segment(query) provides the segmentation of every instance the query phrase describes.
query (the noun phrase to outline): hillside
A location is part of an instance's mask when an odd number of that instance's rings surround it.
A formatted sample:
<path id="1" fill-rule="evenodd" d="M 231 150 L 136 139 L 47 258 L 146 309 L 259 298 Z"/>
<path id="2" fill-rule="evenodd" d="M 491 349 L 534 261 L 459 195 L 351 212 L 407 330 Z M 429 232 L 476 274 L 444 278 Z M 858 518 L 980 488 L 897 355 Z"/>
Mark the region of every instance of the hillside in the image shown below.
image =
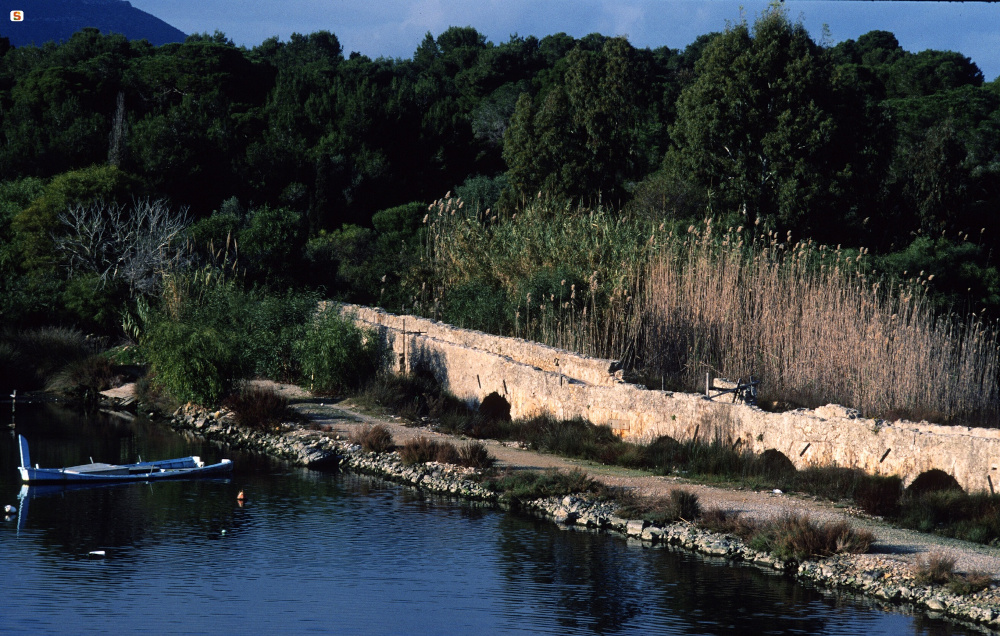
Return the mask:
<path id="1" fill-rule="evenodd" d="M 122 33 L 129 39 L 145 39 L 155 45 L 173 42 L 182 42 L 186 36 L 183 32 L 150 14 L 135 8 L 126 0 L 20 0 L 14 8 L 24 11 L 25 19 L 21 22 L 11 22 L 6 16 L 0 24 L 0 36 L 9 38 L 11 45 L 18 46 L 34 44 L 39 46 L 49 41 L 67 41 L 73 33 L 85 27 L 96 27 L 103 33 Z"/>

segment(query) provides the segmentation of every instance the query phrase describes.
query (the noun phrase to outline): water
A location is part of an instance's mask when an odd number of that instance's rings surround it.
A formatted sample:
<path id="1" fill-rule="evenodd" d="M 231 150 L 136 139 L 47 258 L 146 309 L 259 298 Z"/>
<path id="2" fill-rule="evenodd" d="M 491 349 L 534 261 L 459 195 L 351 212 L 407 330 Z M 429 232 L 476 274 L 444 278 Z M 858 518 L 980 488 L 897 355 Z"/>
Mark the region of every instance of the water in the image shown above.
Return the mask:
<path id="1" fill-rule="evenodd" d="M 687 553 L 645 548 L 612 536 L 559 529 L 552 524 L 421 494 L 368 477 L 311 472 L 250 455 L 236 454 L 150 426 L 111 419 L 89 420 L 49 407 L 18 407 L 18 430 L 31 440 L 33 461 L 45 466 L 74 464 L 93 459 L 128 461 L 197 454 L 210 461 L 229 456 L 238 463 L 232 479 L 165 482 L 68 491 L 32 498 L 16 517 L 0 525 L 1 632 L 6 634 L 115 633 L 200 634 L 505 634 L 963 634 L 961 628 L 828 595 L 755 568 L 714 565 Z M 17 454 L 12 434 L 0 434 L 0 505 L 18 502 Z M 249 499 L 241 506 L 235 497 L 241 489 Z M 105 558 L 88 557 L 92 550 L 105 550 Z"/>

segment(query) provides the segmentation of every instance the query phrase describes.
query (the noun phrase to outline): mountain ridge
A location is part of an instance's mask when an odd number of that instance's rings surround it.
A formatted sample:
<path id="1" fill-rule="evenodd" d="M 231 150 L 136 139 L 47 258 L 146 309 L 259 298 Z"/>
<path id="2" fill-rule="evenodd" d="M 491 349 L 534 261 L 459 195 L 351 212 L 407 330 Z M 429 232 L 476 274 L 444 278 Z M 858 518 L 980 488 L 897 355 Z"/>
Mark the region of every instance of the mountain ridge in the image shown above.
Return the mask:
<path id="1" fill-rule="evenodd" d="M 97 28 L 103 33 L 120 33 L 130 40 L 145 39 L 154 45 L 184 41 L 186 34 L 159 18 L 134 7 L 126 0 L 3 0 L 0 18 L 0 37 L 7 37 L 13 46 L 41 45 L 50 41 L 66 41 L 76 32 L 87 27 Z M 20 22 L 10 21 L 9 16 L 12 10 L 23 11 L 24 20 Z"/>

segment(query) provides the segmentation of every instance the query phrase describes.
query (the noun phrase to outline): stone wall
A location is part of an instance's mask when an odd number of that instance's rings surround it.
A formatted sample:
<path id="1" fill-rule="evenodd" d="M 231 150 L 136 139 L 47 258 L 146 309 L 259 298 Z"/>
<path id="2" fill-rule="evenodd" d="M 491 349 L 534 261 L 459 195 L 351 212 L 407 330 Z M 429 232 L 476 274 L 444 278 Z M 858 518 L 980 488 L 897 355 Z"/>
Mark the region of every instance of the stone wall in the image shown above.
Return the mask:
<path id="1" fill-rule="evenodd" d="M 778 413 L 729 402 L 729 397 L 709 399 L 702 395 L 650 390 L 620 381 L 614 361 L 592 358 L 519 339 L 494 336 L 412 316 L 399 316 L 368 307 L 341 305 L 340 310 L 361 325 L 372 327 L 396 354 L 396 371 L 428 370 L 453 393 L 474 406 L 494 391 L 510 402 L 512 418 L 524 418 L 547 413 L 559 418 L 582 417 L 595 424 L 606 425 L 627 440 L 648 441 L 665 434 L 679 441 L 718 438 L 761 454 L 769 449 L 782 453 L 799 469 L 813 465 L 857 467 L 874 474 L 899 475 L 907 485 L 924 472 L 936 469 L 951 475 L 967 491 L 1000 489 L 1000 430 L 943 426 L 902 421 L 892 423 L 860 417 L 855 411 L 836 405 Z"/>

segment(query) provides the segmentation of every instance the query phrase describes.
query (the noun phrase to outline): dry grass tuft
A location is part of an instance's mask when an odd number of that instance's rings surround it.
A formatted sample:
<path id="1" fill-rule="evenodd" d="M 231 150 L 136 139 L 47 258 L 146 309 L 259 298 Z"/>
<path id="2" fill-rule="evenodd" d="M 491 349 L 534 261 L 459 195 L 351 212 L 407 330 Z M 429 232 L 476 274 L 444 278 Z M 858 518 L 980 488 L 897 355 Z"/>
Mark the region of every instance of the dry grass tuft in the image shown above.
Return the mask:
<path id="1" fill-rule="evenodd" d="M 390 452 L 394 447 L 394 441 L 391 433 L 387 427 L 380 424 L 374 425 L 364 425 L 353 430 L 349 436 L 349 441 L 353 444 L 359 444 L 365 451 L 379 453 Z"/>
<path id="2" fill-rule="evenodd" d="M 933 552 L 924 557 L 918 558 L 914 564 L 912 573 L 917 582 L 923 584 L 946 584 L 955 576 L 954 570 L 956 559 L 939 552 Z"/>
<path id="3" fill-rule="evenodd" d="M 273 389 L 254 386 L 245 386 L 239 391 L 229 396 L 224 402 L 224 406 L 232 411 L 238 423 L 242 426 L 256 430 L 267 431 L 275 429 L 283 422 L 294 418 L 296 414 L 289 408 L 289 401 Z"/>
<path id="4" fill-rule="evenodd" d="M 480 442 L 474 441 L 466 443 L 459 451 L 459 460 L 457 463 L 466 467 L 478 469 L 486 469 L 490 468 L 495 464 L 496 460 L 488 451 L 486 447 Z"/>

